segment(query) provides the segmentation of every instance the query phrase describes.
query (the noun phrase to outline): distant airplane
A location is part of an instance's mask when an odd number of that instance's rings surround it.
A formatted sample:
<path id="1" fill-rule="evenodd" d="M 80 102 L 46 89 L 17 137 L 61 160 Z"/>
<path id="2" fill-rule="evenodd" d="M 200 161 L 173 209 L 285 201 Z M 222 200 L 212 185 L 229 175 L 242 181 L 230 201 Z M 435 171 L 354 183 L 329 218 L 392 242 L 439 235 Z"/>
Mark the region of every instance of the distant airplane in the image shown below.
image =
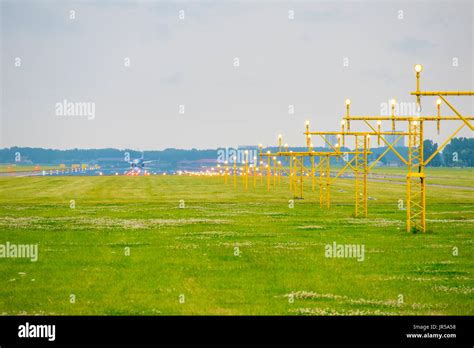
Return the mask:
<path id="1" fill-rule="evenodd" d="M 137 176 L 141 174 L 145 175 L 149 175 L 149 172 L 146 170 L 145 165 L 154 162 L 158 161 L 156 160 L 151 160 L 145 161 L 144 159 L 144 155 L 143 152 L 141 156 L 139 159 L 135 159 L 127 162 L 130 164 L 130 170 L 125 174 L 128 176 L 130 175 Z"/>

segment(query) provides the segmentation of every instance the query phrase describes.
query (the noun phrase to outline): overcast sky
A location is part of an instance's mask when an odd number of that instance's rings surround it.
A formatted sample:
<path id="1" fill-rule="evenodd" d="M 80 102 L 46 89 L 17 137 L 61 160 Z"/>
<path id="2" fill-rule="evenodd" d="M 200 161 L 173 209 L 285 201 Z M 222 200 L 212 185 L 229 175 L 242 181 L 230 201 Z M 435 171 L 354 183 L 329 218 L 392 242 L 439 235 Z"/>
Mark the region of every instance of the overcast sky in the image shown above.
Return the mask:
<path id="1" fill-rule="evenodd" d="M 224 1 L 15 1 L 1 0 L 1 88 L 0 147 L 21 146 L 57 148 L 132 148 L 146 150 L 168 148 L 212 148 L 263 143 L 267 145 L 276 144 L 276 134 L 281 133 L 290 145 L 304 145 L 304 120 L 309 119 L 314 130 L 339 130 L 341 116 L 345 111 L 344 100 L 351 97 L 353 114 L 380 114 L 391 97 L 408 104 L 415 101 L 408 93 L 415 89 L 414 63 L 423 63 L 422 88 L 429 90 L 474 90 L 473 1 Z M 93 117 L 58 114 L 58 104 L 64 102 L 87 103 L 95 108 Z M 450 97 L 463 114 L 474 114 L 474 97 Z M 439 141 L 458 126 L 452 122 L 441 127 L 444 137 L 435 136 L 435 125 L 427 127 L 427 137 Z M 422 114 L 435 114 L 435 98 L 424 98 Z M 472 136 L 466 129 L 461 135 Z"/>

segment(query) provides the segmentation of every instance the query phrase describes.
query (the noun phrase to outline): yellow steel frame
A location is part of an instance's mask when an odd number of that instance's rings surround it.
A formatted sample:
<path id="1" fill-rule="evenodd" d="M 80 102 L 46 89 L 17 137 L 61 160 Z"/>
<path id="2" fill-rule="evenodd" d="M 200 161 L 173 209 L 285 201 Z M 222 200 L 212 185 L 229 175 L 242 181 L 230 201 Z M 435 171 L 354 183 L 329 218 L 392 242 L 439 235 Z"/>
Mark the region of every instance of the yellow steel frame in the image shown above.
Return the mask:
<path id="1" fill-rule="evenodd" d="M 319 170 L 320 174 L 319 181 L 319 189 L 320 207 L 330 208 L 331 202 L 331 197 L 330 190 L 331 186 L 330 171 L 330 161 L 331 155 L 329 154 L 319 156 L 320 162 Z"/>
<path id="2" fill-rule="evenodd" d="M 422 68 L 416 71 L 416 91 L 410 93 L 417 97 L 417 104 L 420 105 L 420 100 L 421 96 L 436 96 L 450 108 L 457 116 L 440 116 L 440 103 L 438 103 L 438 115 L 434 116 L 394 116 L 392 111 L 392 116 L 350 116 L 348 104 L 346 114 L 343 118 L 349 126 L 350 121 L 361 120 L 375 132 L 375 128 L 371 125 L 369 121 L 374 121 L 391 120 L 393 124 L 400 121 L 406 121 L 408 124 L 408 160 L 405 160 L 381 135 L 380 137 L 395 154 L 406 164 L 408 169 L 407 178 L 407 222 L 406 226 L 408 232 L 419 231 L 426 232 L 426 175 L 424 172 L 424 168 L 466 125 L 470 130 L 474 130 L 472 123 L 470 121 L 474 120 L 474 116 L 463 116 L 444 96 L 474 96 L 474 91 L 420 91 L 420 74 Z M 423 157 L 424 122 L 431 121 L 436 121 L 438 132 L 439 132 L 441 121 L 460 121 L 464 122 L 443 143 L 426 161 Z"/>
<path id="3" fill-rule="evenodd" d="M 425 218 L 426 212 L 426 183 L 424 171 L 423 150 L 423 121 L 410 121 L 409 126 L 408 163 L 407 186 L 407 231 L 420 231 L 425 232 L 426 228 L 426 222 Z"/>
<path id="4" fill-rule="evenodd" d="M 296 198 L 303 199 L 304 187 L 304 156 L 295 156 L 293 160 L 294 166 L 294 185 L 293 183 L 294 191 L 294 198 Z"/>
<path id="5" fill-rule="evenodd" d="M 474 91 L 420 91 L 420 73 L 422 69 L 421 65 L 416 65 L 416 91 L 410 94 L 416 96 L 418 106 L 422 96 L 436 96 L 440 98 L 437 104 L 438 112 L 437 116 L 395 116 L 395 101 L 391 102 L 392 112 L 390 116 L 373 115 L 357 116 L 350 116 L 350 100 L 346 100 L 346 113 L 341 123 L 342 127 L 342 132 L 309 132 L 309 120 L 306 124 L 306 138 L 308 151 L 298 152 L 281 152 L 281 135 L 279 135 L 279 151 L 274 154 L 268 152 L 264 153 L 260 144 L 260 181 L 263 185 L 263 156 L 267 156 L 266 172 L 267 178 L 267 191 L 271 188 L 272 165 L 271 161 L 273 157 L 273 186 L 280 182 L 281 172 L 288 174 L 290 189 L 296 198 L 303 198 L 305 173 L 310 173 L 312 180 L 312 190 L 315 190 L 315 174 L 319 170 L 319 182 L 320 206 L 330 207 L 330 157 L 342 158 L 346 163 L 333 180 L 337 179 L 347 168 L 351 168 L 355 174 L 355 216 L 367 216 L 368 209 L 367 198 L 367 185 L 368 173 L 381 158 L 391 151 L 407 166 L 407 231 L 426 231 L 426 176 L 423 168 L 466 126 L 472 131 L 474 127 L 471 122 L 474 116 L 464 116 L 444 97 L 449 96 L 474 96 Z M 439 134 L 441 121 L 459 121 L 463 122 L 428 159 L 423 159 L 424 121 L 436 121 Z M 334 134 L 341 136 L 343 147 L 345 142 L 345 136 L 351 135 L 355 136 L 355 151 L 340 151 L 340 139 L 336 149 L 323 135 Z M 377 136 L 378 144 L 382 140 L 388 148 L 369 167 L 368 163 L 368 154 L 370 154 L 370 135 Z M 319 134 L 334 152 L 314 152 L 310 143 L 311 134 Z M 404 158 L 395 148 L 396 144 L 404 135 L 408 135 L 408 159 Z M 351 121 L 363 121 L 370 128 L 371 132 L 350 132 Z M 440 111 L 441 101 L 445 103 L 455 114 L 455 116 L 441 116 Z M 395 124 L 402 121 L 408 123 L 408 132 L 395 132 Z M 276 156 L 283 156 L 289 160 L 289 172 L 277 162 Z M 380 132 L 381 121 L 390 121 L 392 125 L 392 132 Z M 248 189 L 248 161 L 246 161 L 243 182 Z M 307 169 L 304 165 L 305 157 L 311 157 L 311 170 Z M 392 143 L 388 142 L 383 135 L 399 135 Z M 354 158 L 349 161 L 344 158 L 344 154 L 354 154 Z M 256 163 L 253 168 L 254 188 L 256 185 Z M 234 187 L 236 187 L 236 175 L 237 169 L 234 159 Z M 319 162 L 316 167 L 314 157 L 319 156 Z M 370 122 L 377 121 L 377 130 Z M 225 177 L 227 183 L 228 168 L 226 165 Z M 343 129 L 347 123 L 347 130 Z"/>
<path id="6" fill-rule="evenodd" d="M 368 198 L 367 193 L 367 185 L 368 165 L 367 161 L 368 145 L 368 139 L 367 135 L 355 135 L 355 168 L 354 172 L 355 176 L 355 216 L 358 217 L 362 216 L 367 217 L 367 209 L 368 211 L 367 202 Z"/>
<path id="7" fill-rule="evenodd" d="M 372 134 L 377 134 L 380 138 L 388 147 L 385 152 L 381 155 L 377 161 L 390 150 L 408 167 L 407 180 L 407 231 L 417 231 L 426 232 L 426 176 L 424 172 L 424 167 L 468 124 L 467 122 L 474 119 L 471 115 L 462 118 L 455 116 L 398 116 L 394 118 L 396 122 L 405 121 L 408 125 L 408 133 L 400 132 L 395 132 L 392 134 L 400 135 L 392 145 L 383 137 L 382 133 L 378 133 L 376 129 L 371 125 L 370 121 L 392 120 L 392 117 L 375 115 L 367 116 L 353 116 L 346 114 L 344 120 L 359 121 L 363 121 L 373 132 Z M 448 137 L 428 159 L 423 158 L 423 137 L 424 130 L 423 126 L 424 122 L 435 121 L 438 123 L 441 121 L 459 121 L 460 119 L 464 122 Z M 404 135 L 408 135 L 408 160 L 404 158 L 394 147 L 395 143 Z M 374 163 L 369 168 L 369 170 L 373 167 Z"/>
<path id="8" fill-rule="evenodd" d="M 335 157 L 337 158 L 346 154 L 356 154 L 356 151 L 339 151 L 335 152 L 325 151 L 320 151 L 316 152 L 311 150 L 312 151 L 292 152 L 278 152 L 274 154 L 277 156 L 284 156 L 290 158 L 290 171 L 289 173 L 285 171 L 289 176 L 291 184 L 290 189 L 293 193 L 295 198 L 303 198 L 304 192 L 304 173 L 314 176 L 317 170 L 319 169 L 319 179 L 320 207 L 330 207 L 330 186 L 332 182 L 330 175 L 330 158 Z M 311 170 L 307 169 L 304 165 L 304 157 L 310 157 L 312 165 Z M 338 173 L 334 179 L 336 179 L 350 166 L 353 160 L 347 162 L 344 168 Z M 314 157 L 319 157 L 319 165 L 314 165 Z M 266 154 L 270 156 L 272 154 Z"/>
<path id="9" fill-rule="evenodd" d="M 310 132 L 307 126 L 306 135 L 319 135 L 334 151 L 338 156 L 341 155 L 346 164 L 334 179 L 337 179 L 349 167 L 353 170 L 355 179 L 355 217 L 367 217 L 368 213 L 368 186 L 367 184 L 368 174 L 371 168 L 386 155 L 387 152 L 392 149 L 393 151 L 398 153 L 394 148 L 395 144 L 405 135 L 409 134 L 406 132 L 383 132 L 379 131 L 367 132 L 356 132 L 345 130 L 343 125 L 341 132 Z M 392 144 L 383 139 L 389 147 L 375 160 L 373 164 L 369 167 L 368 162 L 368 155 L 371 154 L 370 149 L 370 136 L 373 135 L 383 138 L 387 134 L 398 136 Z M 348 162 L 342 155 L 352 152 L 340 151 L 340 146 L 334 147 L 326 138 L 327 135 L 337 135 L 344 145 L 346 136 L 354 136 L 355 146 L 354 158 Z"/>

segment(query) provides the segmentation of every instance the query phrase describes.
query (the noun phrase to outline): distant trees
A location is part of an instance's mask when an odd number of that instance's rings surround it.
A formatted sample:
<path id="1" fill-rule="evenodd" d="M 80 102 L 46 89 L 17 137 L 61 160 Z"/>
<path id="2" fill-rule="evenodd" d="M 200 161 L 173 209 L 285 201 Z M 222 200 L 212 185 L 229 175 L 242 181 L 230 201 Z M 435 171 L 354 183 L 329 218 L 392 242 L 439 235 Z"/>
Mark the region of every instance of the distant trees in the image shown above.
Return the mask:
<path id="1" fill-rule="evenodd" d="M 452 167 L 474 167 L 474 138 L 462 138 L 453 138 L 449 144 L 428 163 L 428 166 L 433 167 L 447 166 Z M 424 149 L 423 155 L 425 162 L 438 148 L 438 144 L 428 139 L 423 142 Z M 392 165 L 394 164 L 402 166 L 403 164 L 393 152 L 389 151 L 380 161 L 386 165 Z M 373 148 L 370 160 L 373 160 L 381 154 L 387 147 Z M 397 151 L 406 159 L 408 156 L 408 147 L 396 147 Z"/>
<path id="2" fill-rule="evenodd" d="M 451 141 L 442 152 L 444 163 L 446 166 L 467 167 L 474 167 L 474 138 L 469 138 L 461 137 L 459 138 L 453 138 Z"/>
<path id="3" fill-rule="evenodd" d="M 433 142 L 432 140 L 424 140 L 423 145 L 423 158 L 425 162 L 438 148 L 438 144 Z M 442 159 L 439 153 L 428 163 L 428 166 L 437 167 L 441 166 L 442 164 Z"/>
<path id="4" fill-rule="evenodd" d="M 20 153 L 21 163 L 50 164 L 95 163 L 114 162 L 123 164 L 126 153 L 130 159 L 140 158 L 142 153 L 135 150 L 126 149 L 122 150 L 109 148 L 103 149 L 82 149 L 60 150 L 37 148 L 12 147 L 0 149 L 0 163 L 14 163 Z M 433 158 L 428 165 L 435 167 L 441 166 L 474 167 L 474 138 L 466 138 L 462 137 L 453 139 L 442 151 Z M 171 148 L 160 151 L 147 151 L 143 152 L 145 160 L 158 160 L 157 165 L 162 168 L 173 169 L 177 167 L 179 163 L 213 159 L 218 160 L 217 149 L 202 150 L 194 149 L 186 150 Z M 438 148 L 438 144 L 428 139 L 424 141 L 424 160 L 428 159 Z M 381 163 L 388 165 L 403 165 L 402 161 L 390 150 L 382 159 Z M 369 157 L 369 161 L 374 161 L 387 147 L 375 147 L 371 149 L 372 153 Z M 395 147 L 402 157 L 408 158 L 408 147 Z M 313 151 L 327 151 L 327 148 L 317 147 Z M 294 151 L 306 151 L 306 148 L 290 148 Z M 336 162 L 336 158 L 331 158 L 331 163 L 336 164 L 342 161 Z M 279 148 L 267 148 L 273 152 Z M 347 147 L 340 150 L 351 150 Z M 306 164 L 310 163 L 308 158 Z"/>
<path id="5" fill-rule="evenodd" d="M 126 149 L 122 150 L 109 148 L 105 149 L 78 149 L 62 150 L 38 148 L 16 147 L 0 149 L 0 163 L 12 163 L 16 161 L 16 154 L 20 154 L 21 162 L 30 161 L 37 164 L 58 164 L 63 163 L 67 164 L 76 163 L 87 163 L 105 161 L 112 162 L 110 161 L 122 162 L 125 160 L 127 152 L 130 159 L 136 159 L 142 157 L 142 152 L 134 150 Z M 195 149 L 187 150 L 175 149 L 171 148 L 160 151 L 144 151 L 143 153 L 145 160 L 159 160 L 161 164 L 167 164 L 172 168 L 178 161 L 193 161 L 203 159 L 217 159 L 217 150 L 199 150 Z"/>

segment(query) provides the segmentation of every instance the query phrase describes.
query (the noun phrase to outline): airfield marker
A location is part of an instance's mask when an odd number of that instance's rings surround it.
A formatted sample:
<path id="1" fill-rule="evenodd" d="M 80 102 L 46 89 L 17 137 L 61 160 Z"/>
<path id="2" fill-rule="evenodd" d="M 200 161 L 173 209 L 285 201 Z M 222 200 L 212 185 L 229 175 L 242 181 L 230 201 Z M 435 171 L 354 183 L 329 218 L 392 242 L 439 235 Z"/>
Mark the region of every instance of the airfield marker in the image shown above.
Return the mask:
<path id="1" fill-rule="evenodd" d="M 348 107 L 345 118 L 349 127 L 350 120 L 362 120 L 372 131 L 377 132 L 374 127 L 370 124 L 370 121 L 377 121 L 378 133 L 379 138 L 393 151 L 408 168 L 408 173 L 406 178 L 407 196 L 407 218 L 406 226 L 407 232 L 416 231 L 426 232 L 426 176 L 423 170 L 426 166 L 452 139 L 462 129 L 466 126 L 472 131 L 474 127 L 470 121 L 474 120 L 474 116 L 464 116 L 451 104 L 447 101 L 446 96 L 474 96 L 474 91 L 420 91 L 420 74 L 423 69 L 422 64 L 416 64 L 414 68 L 416 77 L 416 90 L 410 94 L 416 96 L 416 102 L 419 107 L 421 104 L 421 96 L 436 96 L 440 98 L 436 101 L 437 111 L 437 116 L 394 116 L 394 100 L 392 100 L 392 114 L 390 117 L 384 116 L 350 116 Z M 424 145 L 424 122 L 435 121 L 439 131 L 441 121 L 460 121 L 464 121 L 438 148 L 427 160 L 423 159 Z M 380 131 L 380 125 L 383 120 L 392 120 L 392 129 L 395 129 L 394 123 L 402 121 L 407 122 L 408 134 L 408 160 L 406 160 L 385 140 Z M 441 116 L 440 110 L 440 106 L 443 101 L 457 116 Z"/>
<path id="2" fill-rule="evenodd" d="M 263 156 L 267 156 L 267 161 L 265 166 L 267 178 L 267 192 L 271 188 L 272 164 L 273 159 L 273 187 L 276 187 L 277 177 L 280 186 L 282 173 L 286 172 L 288 176 L 290 189 L 294 194 L 295 198 L 303 198 L 304 176 L 312 176 L 312 191 L 315 191 L 315 174 L 319 169 L 319 184 L 320 206 L 330 208 L 330 184 L 345 172 L 349 167 L 354 171 L 355 181 L 355 216 L 362 216 L 367 217 L 368 207 L 367 183 L 370 170 L 391 150 L 408 168 L 407 181 L 407 231 L 426 231 L 426 176 L 423 168 L 466 126 L 472 131 L 474 127 L 470 121 L 474 120 L 474 116 L 464 116 L 444 97 L 449 96 L 474 96 L 474 91 L 420 91 L 420 74 L 423 68 L 419 63 L 415 67 L 416 77 L 416 91 L 409 94 L 416 96 L 416 104 L 420 105 L 421 96 L 437 96 L 436 104 L 437 110 L 436 116 L 406 116 L 396 115 L 396 99 L 390 99 L 391 112 L 389 116 L 374 115 L 368 116 L 354 116 L 350 115 L 351 99 L 345 99 L 346 113 L 340 123 L 341 132 L 309 132 L 310 121 L 305 122 L 306 129 L 305 134 L 308 151 L 294 152 L 290 150 L 288 144 L 283 145 L 286 151 L 282 151 L 282 135 L 278 134 L 278 153 L 263 152 L 263 145 L 259 143 L 259 151 L 261 184 L 263 184 Z M 437 132 L 440 133 L 441 121 L 460 121 L 464 121 L 427 160 L 423 158 L 424 122 L 436 121 Z M 368 158 L 370 151 L 370 136 L 377 136 L 377 143 L 379 147 L 382 141 L 388 148 L 369 165 Z M 314 152 L 311 140 L 311 135 L 319 135 L 333 151 Z M 331 157 L 335 157 L 337 162 L 340 157 L 346 165 L 331 180 L 330 165 Z M 404 158 L 395 148 L 397 141 L 408 135 L 408 159 Z M 363 121 L 371 130 L 363 132 L 351 132 L 351 121 Z M 355 143 L 355 151 L 344 151 L 346 136 L 353 136 Z M 444 102 L 457 116 L 441 116 L 440 106 Z M 245 164 L 245 173 L 242 173 L 246 191 L 248 187 L 248 155 Z M 391 121 L 392 132 L 381 131 L 382 121 Z M 407 122 L 407 131 L 396 131 L 396 122 Z M 281 166 L 281 162 L 276 159 L 282 155 L 289 164 L 288 172 Z M 329 135 L 336 135 L 338 144 L 332 144 L 325 137 Z M 311 170 L 306 169 L 304 161 L 307 156 L 311 161 Z M 387 135 L 397 136 L 390 143 L 385 137 Z M 236 186 L 236 166 L 234 162 L 234 189 Z M 256 185 L 256 164 L 254 164 L 254 188 Z M 315 156 L 319 156 L 319 164 L 315 165 Z M 371 125 L 372 121 L 376 121 L 376 126 Z M 348 155 L 354 155 L 351 160 Z"/>
<path id="3" fill-rule="evenodd" d="M 233 158 L 233 169 L 234 185 L 234 189 L 236 188 L 237 184 L 237 166 L 236 159 L 237 159 L 235 155 Z"/>

